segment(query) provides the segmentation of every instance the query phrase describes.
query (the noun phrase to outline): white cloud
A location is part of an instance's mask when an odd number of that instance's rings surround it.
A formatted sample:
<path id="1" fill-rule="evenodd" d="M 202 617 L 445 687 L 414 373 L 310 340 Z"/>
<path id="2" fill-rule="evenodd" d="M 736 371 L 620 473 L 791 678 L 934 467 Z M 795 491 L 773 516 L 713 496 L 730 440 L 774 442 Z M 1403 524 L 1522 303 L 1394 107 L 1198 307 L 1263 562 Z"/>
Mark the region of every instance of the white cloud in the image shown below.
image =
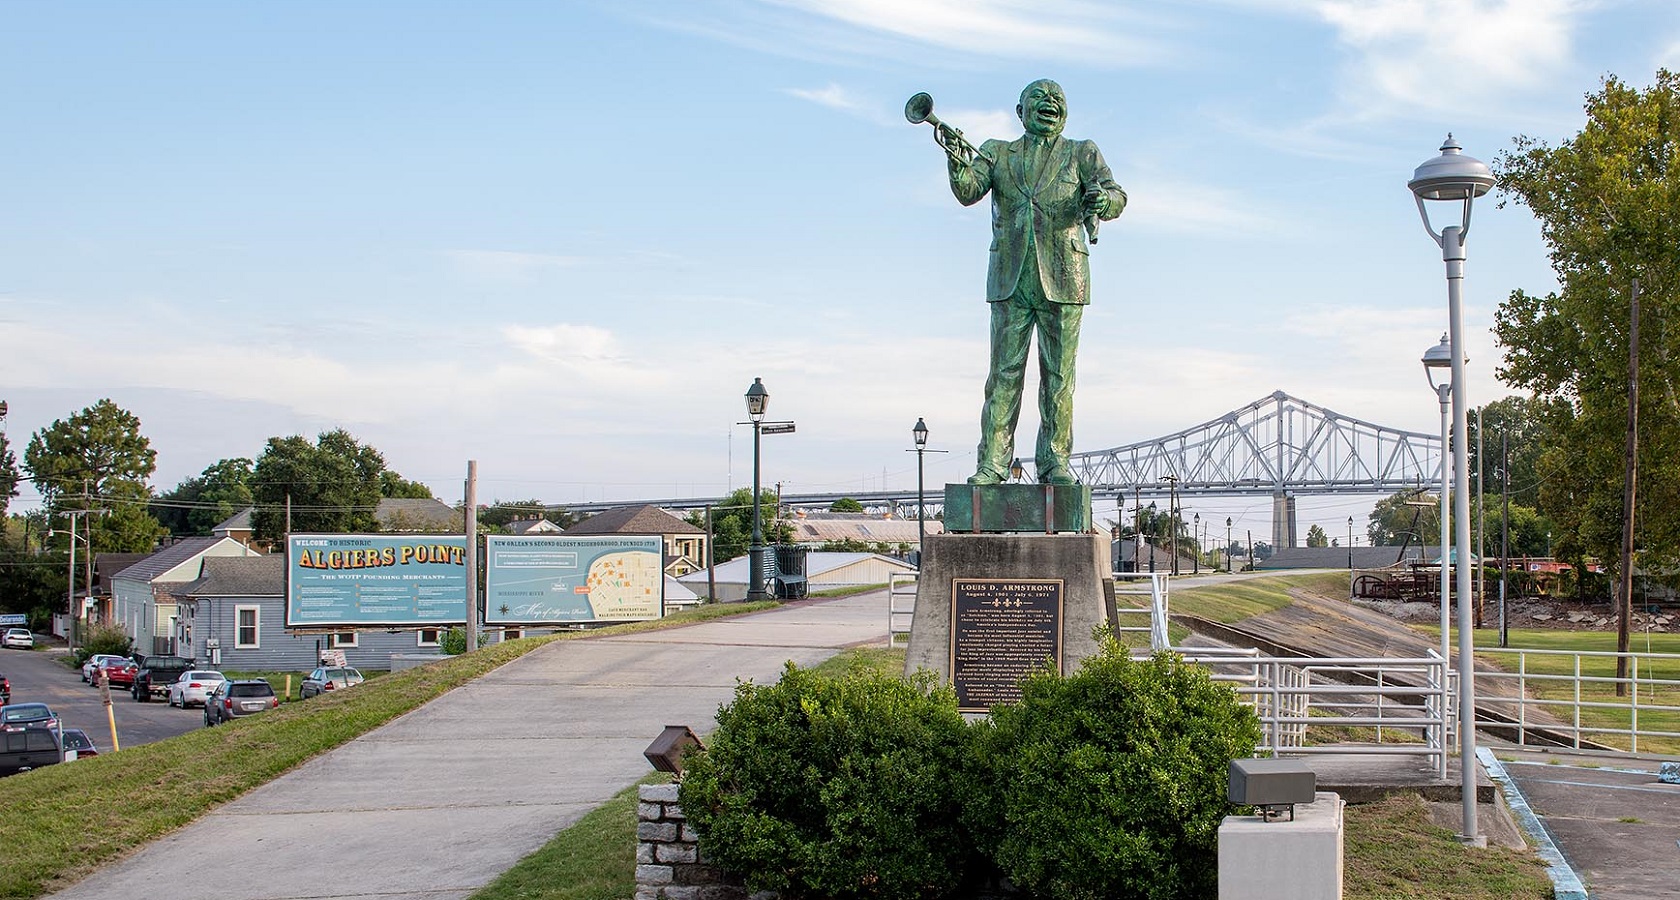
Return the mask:
<path id="1" fill-rule="evenodd" d="M 511 325 L 501 328 L 502 334 L 513 347 L 540 362 L 589 385 L 602 386 L 609 385 L 619 388 L 652 386 L 666 380 L 662 370 L 648 364 L 646 348 L 634 358 L 625 351 L 617 337 L 609 330 L 593 326 L 562 323 L 547 326 Z"/>
<path id="2" fill-rule="evenodd" d="M 1542 88 L 1570 61 L 1572 32 L 1587 4 L 1574 0 L 1326 0 L 1315 5 L 1316 14 L 1336 30 L 1339 41 L 1355 54 L 1344 68 L 1343 103 L 1354 118 L 1378 118 L 1392 112 L 1485 110 L 1486 106 L 1510 95 Z"/>
<path id="3" fill-rule="evenodd" d="M 1240 197 L 1231 192 L 1203 184 L 1159 179 L 1148 179 L 1134 183 L 1122 183 L 1128 194 L 1128 204 L 1124 216 L 1139 229 L 1178 233 L 1272 235 L 1284 233 L 1280 222 L 1247 207 Z"/>
<path id="4" fill-rule="evenodd" d="M 788 88 L 783 91 L 788 94 L 826 107 L 849 112 L 863 112 L 866 106 L 855 98 L 843 87 L 833 82 L 823 88 L 817 89 Z"/>
<path id="5" fill-rule="evenodd" d="M 1671 42 L 1658 53 L 1653 68 L 1680 69 L 1680 38 Z"/>

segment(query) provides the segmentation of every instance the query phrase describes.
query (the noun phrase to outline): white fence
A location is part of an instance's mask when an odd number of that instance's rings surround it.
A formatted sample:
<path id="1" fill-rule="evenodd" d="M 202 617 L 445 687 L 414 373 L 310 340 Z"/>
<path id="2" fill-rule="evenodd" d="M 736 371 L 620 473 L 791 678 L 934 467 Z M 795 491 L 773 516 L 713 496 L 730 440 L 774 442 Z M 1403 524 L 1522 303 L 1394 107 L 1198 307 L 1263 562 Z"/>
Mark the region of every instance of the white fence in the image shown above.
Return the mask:
<path id="1" fill-rule="evenodd" d="M 1507 705 L 1516 707 L 1515 723 L 1478 715 L 1476 727 L 1510 733 L 1518 746 L 1554 745 L 1561 736 L 1579 750 L 1586 743 L 1609 739 L 1627 743 L 1627 752 L 1640 752 L 1641 739 L 1680 739 L 1673 723 L 1680 722 L 1680 653 L 1629 652 L 1626 677 L 1618 679 L 1612 674 L 1593 674 L 1599 670 L 1614 670 L 1616 651 L 1575 651 L 1477 647 L 1477 656 L 1499 661 L 1505 671 L 1476 670 L 1477 684 L 1502 682 L 1514 689 L 1500 694 L 1478 692 L 1481 707 Z M 1541 697 L 1539 692 L 1561 693 L 1565 696 Z M 1624 696 L 1616 696 L 1614 687 L 1621 684 Z"/>

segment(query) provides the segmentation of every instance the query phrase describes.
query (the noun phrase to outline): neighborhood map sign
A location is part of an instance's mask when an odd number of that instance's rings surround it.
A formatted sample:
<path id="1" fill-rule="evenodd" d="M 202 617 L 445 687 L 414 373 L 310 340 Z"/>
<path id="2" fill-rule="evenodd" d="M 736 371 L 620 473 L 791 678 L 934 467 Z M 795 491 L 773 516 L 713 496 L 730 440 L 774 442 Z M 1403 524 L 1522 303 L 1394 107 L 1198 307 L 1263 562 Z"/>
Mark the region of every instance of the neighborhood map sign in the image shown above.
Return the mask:
<path id="1" fill-rule="evenodd" d="M 325 535 L 293 534 L 288 539 L 286 628 L 388 626 L 426 626 L 460 624 L 466 619 L 465 535 Z"/>
<path id="2" fill-rule="evenodd" d="M 632 536 L 620 535 L 518 537 L 486 536 L 486 623 L 494 624 L 578 623 L 651 619 L 663 616 L 663 542 L 660 536 Z"/>

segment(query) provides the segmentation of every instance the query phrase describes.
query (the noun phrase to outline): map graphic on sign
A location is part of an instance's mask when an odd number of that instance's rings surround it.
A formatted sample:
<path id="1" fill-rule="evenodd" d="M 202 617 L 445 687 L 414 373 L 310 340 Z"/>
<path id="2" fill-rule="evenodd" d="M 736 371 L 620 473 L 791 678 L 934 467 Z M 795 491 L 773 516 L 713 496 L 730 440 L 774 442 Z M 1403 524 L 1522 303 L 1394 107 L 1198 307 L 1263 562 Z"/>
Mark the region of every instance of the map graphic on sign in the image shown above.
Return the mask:
<path id="1" fill-rule="evenodd" d="M 495 624 L 575 623 L 653 619 L 663 615 L 663 539 L 658 536 L 486 536 L 486 623 Z"/>

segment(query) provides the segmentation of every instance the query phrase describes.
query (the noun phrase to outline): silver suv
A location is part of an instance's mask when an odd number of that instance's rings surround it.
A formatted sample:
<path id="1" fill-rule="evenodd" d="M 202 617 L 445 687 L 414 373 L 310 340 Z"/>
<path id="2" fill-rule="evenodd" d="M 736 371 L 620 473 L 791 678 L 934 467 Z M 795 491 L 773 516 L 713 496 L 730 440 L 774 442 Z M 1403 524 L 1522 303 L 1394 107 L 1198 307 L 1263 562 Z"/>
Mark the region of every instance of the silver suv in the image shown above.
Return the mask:
<path id="1" fill-rule="evenodd" d="M 204 713 L 205 726 L 212 726 L 235 718 L 259 713 L 278 706 L 278 699 L 271 685 L 266 681 L 258 679 L 241 679 L 221 682 L 207 698 Z"/>

